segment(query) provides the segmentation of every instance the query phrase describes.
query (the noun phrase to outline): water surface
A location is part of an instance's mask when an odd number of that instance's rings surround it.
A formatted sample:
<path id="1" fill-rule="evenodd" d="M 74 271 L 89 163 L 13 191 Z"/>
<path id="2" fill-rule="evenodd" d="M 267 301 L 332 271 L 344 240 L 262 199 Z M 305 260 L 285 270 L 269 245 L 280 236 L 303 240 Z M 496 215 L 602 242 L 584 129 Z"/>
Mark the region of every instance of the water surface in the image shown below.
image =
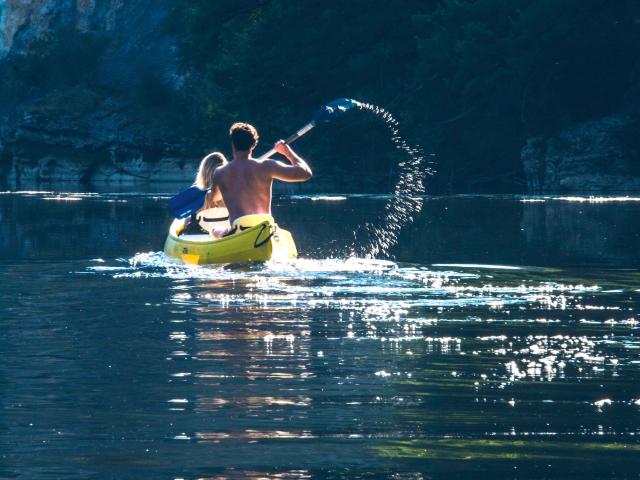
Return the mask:
<path id="1" fill-rule="evenodd" d="M 294 233 L 302 258 L 294 262 L 246 267 L 193 267 L 174 264 L 160 253 L 169 220 L 163 194 L 78 194 L 44 192 L 0 194 L 0 310 L 2 314 L 0 336 L 0 478 L 186 478 L 483 478 L 636 478 L 640 467 L 640 345 L 637 306 L 640 295 L 639 202 L 627 199 L 488 197 L 424 197 L 422 213 L 400 235 L 386 258 L 366 259 L 350 256 L 362 239 L 353 237 L 360 225 L 384 222 L 389 197 L 328 194 L 277 197 L 274 207 L 279 223 Z"/>

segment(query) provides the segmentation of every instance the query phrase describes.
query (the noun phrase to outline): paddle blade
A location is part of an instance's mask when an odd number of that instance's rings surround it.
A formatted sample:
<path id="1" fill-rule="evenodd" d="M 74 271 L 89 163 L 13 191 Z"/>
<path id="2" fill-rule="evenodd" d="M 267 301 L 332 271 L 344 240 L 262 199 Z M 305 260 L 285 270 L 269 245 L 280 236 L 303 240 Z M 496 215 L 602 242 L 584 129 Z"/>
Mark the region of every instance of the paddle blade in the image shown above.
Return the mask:
<path id="1" fill-rule="evenodd" d="M 321 107 L 316 113 L 313 119 L 315 123 L 328 122 L 341 115 L 348 110 L 355 107 L 361 108 L 361 103 L 352 99 L 344 98 L 337 99 Z"/>
<path id="2" fill-rule="evenodd" d="M 169 199 L 169 208 L 172 214 L 176 218 L 185 218 L 198 211 L 203 205 L 207 191 L 198 188 L 194 186 Z"/>

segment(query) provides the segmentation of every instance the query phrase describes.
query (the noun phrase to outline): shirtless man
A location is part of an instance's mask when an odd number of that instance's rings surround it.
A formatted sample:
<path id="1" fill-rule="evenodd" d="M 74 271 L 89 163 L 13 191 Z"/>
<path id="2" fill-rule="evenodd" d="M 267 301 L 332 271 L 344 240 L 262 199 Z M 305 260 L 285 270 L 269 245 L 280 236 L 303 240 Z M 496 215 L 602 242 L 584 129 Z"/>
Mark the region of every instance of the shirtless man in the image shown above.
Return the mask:
<path id="1" fill-rule="evenodd" d="M 274 179 L 289 182 L 303 182 L 311 178 L 312 172 L 307 163 L 300 157 L 282 140 L 276 143 L 274 147 L 276 151 L 284 156 L 289 160 L 290 164 L 271 159 L 257 160 L 251 156 L 258 142 L 258 133 L 252 125 L 245 123 L 234 123 L 230 129 L 230 134 L 232 146 L 233 160 L 215 170 L 213 177 L 213 185 L 219 187 L 229 213 L 232 230 L 226 234 L 233 233 L 239 228 L 245 228 L 253 226 L 271 217 L 272 183 Z"/>

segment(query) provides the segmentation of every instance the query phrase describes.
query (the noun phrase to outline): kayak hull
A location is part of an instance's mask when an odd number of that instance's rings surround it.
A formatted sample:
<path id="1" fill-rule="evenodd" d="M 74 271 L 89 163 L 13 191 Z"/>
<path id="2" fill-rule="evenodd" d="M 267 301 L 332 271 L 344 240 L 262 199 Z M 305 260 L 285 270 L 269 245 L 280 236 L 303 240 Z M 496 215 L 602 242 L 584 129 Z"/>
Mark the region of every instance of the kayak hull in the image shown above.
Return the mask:
<path id="1" fill-rule="evenodd" d="M 297 257 L 297 249 L 291 233 L 278 227 L 275 223 L 264 221 L 255 226 L 229 236 L 217 239 L 205 234 L 178 236 L 176 232 L 183 225 L 183 220 L 175 220 L 172 224 L 164 246 L 164 253 L 169 257 L 177 259 L 189 264 L 217 264 L 263 262 L 274 259 L 285 260 Z"/>

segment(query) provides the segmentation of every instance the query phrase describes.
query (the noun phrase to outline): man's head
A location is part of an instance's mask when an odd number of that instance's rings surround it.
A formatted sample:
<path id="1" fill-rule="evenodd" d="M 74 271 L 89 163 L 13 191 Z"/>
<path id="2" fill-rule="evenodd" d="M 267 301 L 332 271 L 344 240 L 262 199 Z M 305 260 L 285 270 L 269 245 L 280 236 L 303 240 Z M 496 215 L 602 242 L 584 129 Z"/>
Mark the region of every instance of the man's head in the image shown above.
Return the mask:
<path id="1" fill-rule="evenodd" d="M 230 129 L 230 134 L 232 145 L 235 151 L 242 152 L 251 152 L 258 143 L 259 137 L 257 130 L 251 124 L 239 122 L 233 124 Z"/>

